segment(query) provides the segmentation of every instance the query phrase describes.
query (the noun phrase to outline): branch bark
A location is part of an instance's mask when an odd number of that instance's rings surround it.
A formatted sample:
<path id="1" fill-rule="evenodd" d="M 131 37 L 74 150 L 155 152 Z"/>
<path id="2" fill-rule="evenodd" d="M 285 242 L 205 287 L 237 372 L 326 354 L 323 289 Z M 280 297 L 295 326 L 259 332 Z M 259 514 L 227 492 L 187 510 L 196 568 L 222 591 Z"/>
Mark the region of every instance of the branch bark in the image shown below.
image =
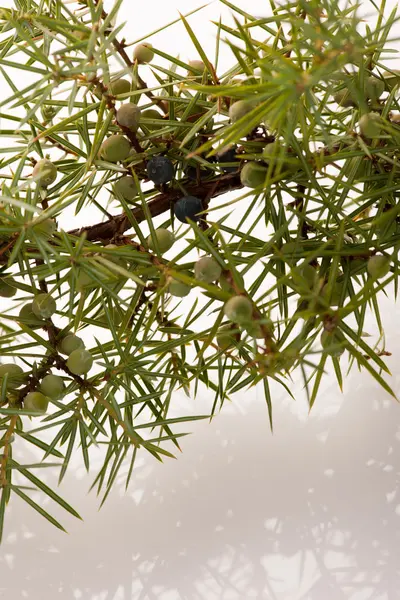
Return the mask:
<path id="1" fill-rule="evenodd" d="M 243 187 L 240 180 L 240 172 L 237 173 L 222 175 L 217 181 L 213 180 L 188 186 L 185 189 L 186 195 L 191 195 L 200 198 L 203 202 L 203 208 L 206 209 L 209 200 L 229 192 Z M 116 235 L 120 235 L 131 228 L 130 220 L 124 212 L 112 218 L 100 223 L 69 231 L 68 234 L 79 237 L 85 233 L 88 241 L 100 241 L 112 239 Z M 168 211 L 172 205 L 184 195 L 180 189 L 171 189 L 166 192 L 158 195 L 148 203 L 148 210 L 153 218 Z M 132 210 L 132 214 L 137 222 L 142 222 L 146 218 L 142 207 L 137 207 Z"/>

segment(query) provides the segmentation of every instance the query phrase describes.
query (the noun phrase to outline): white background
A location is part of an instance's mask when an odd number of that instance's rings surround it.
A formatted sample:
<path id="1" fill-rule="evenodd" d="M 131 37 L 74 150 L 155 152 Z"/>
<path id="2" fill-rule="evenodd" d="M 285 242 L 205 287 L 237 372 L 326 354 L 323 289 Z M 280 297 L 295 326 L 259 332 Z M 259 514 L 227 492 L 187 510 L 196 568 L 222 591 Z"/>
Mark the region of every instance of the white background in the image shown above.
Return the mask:
<path id="1" fill-rule="evenodd" d="M 81 512 L 84 522 L 69 518 L 52 506 L 52 512 L 65 523 L 69 536 L 57 531 L 16 498 L 8 510 L 4 543 L 0 550 L 0 597 L 9 600 L 73 600 L 249 600 L 255 598 L 271 600 L 400 600 L 400 497 L 400 446 L 399 405 L 373 383 L 369 376 L 354 371 L 346 378 L 343 395 L 331 375 L 327 377 L 315 407 L 310 415 L 300 379 L 290 385 L 296 402 L 280 389 L 273 388 L 275 433 L 269 431 L 267 410 L 261 393 L 253 390 L 236 396 L 210 424 L 206 420 L 189 426 L 193 434 L 182 441 L 183 454 L 162 464 L 143 455 L 137 466 L 131 488 L 125 493 L 122 477 L 100 513 L 95 493 L 87 494 L 89 483 L 77 451 L 75 465 L 61 486 L 60 493 Z M 132 0 L 126 0 L 127 39 L 134 39 L 176 17 L 177 9 L 187 13 L 198 1 L 140 2 L 140 10 Z M 387 335 L 386 347 L 394 355 L 386 359 L 394 374 L 389 383 L 399 392 L 399 311 L 393 300 L 382 298 L 383 317 Z M 185 59 L 197 58 L 181 26 L 157 38 L 160 47 Z M 222 7 L 215 3 L 190 20 L 206 49 L 214 49 L 213 28 L 207 21 L 217 20 Z M 176 409 L 206 414 L 211 398 L 202 395 L 190 402 L 178 393 L 175 398 Z M 240 2 L 248 10 L 265 14 L 267 2 Z M 56 472 L 39 473 L 50 484 L 55 485 Z"/>

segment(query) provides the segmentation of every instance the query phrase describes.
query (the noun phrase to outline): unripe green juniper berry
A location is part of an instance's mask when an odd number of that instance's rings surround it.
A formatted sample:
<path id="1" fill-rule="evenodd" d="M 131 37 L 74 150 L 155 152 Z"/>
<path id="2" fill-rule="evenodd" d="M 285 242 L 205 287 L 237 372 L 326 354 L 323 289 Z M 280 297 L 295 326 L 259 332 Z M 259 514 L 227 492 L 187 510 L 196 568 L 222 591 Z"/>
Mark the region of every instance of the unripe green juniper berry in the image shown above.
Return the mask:
<path id="1" fill-rule="evenodd" d="M 24 409 L 31 412 L 36 414 L 38 416 L 45 414 L 47 411 L 49 402 L 47 397 L 43 393 L 39 392 L 30 392 L 25 396 L 24 401 Z"/>
<path id="2" fill-rule="evenodd" d="M 8 277 L 0 279 L 0 297 L 9 298 L 10 298 L 16 295 L 17 291 L 17 290 L 13 285 L 14 281 L 12 277 Z"/>
<path id="3" fill-rule="evenodd" d="M 7 390 L 15 390 L 20 387 L 24 382 L 26 378 L 22 368 L 14 363 L 5 363 L 0 365 L 0 388 L 3 383 L 3 381 L 7 376 Z"/>
<path id="4" fill-rule="evenodd" d="M 260 186 L 265 183 L 267 172 L 268 172 L 266 167 L 260 163 L 255 161 L 248 162 L 242 167 L 240 175 L 242 185 L 251 188 L 256 188 Z"/>
<path id="5" fill-rule="evenodd" d="M 227 350 L 237 345 L 240 340 L 240 332 L 238 332 L 234 325 L 229 324 L 221 326 L 217 332 L 217 344 L 221 350 Z"/>
<path id="6" fill-rule="evenodd" d="M 345 338 L 342 332 L 335 330 L 333 332 L 325 331 L 321 334 L 320 341 L 324 352 L 334 357 L 338 357 L 342 355 L 345 350 Z"/>
<path id="7" fill-rule="evenodd" d="M 132 103 L 124 103 L 118 110 L 116 114 L 116 119 L 119 125 L 128 129 L 135 132 L 138 130 L 141 113 L 141 110 L 136 104 Z"/>
<path id="8" fill-rule="evenodd" d="M 229 112 L 229 117 L 232 123 L 234 123 L 246 115 L 256 107 L 254 101 L 243 100 L 239 100 L 230 105 Z"/>
<path id="9" fill-rule="evenodd" d="M 362 116 L 358 122 L 361 134 L 366 138 L 370 139 L 374 138 L 379 137 L 382 131 L 381 123 L 382 123 L 379 113 L 372 112 L 362 115 Z"/>
<path id="10" fill-rule="evenodd" d="M 243 296 L 234 296 L 228 300 L 225 304 L 224 309 L 224 313 L 229 320 L 235 323 L 242 324 L 250 321 L 252 317 L 253 309 L 252 303 L 247 297 Z"/>
<path id="11" fill-rule="evenodd" d="M 27 325 L 32 329 L 40 328 L 44 326 L 44 319 L 36 316 L 33 311 L 32 307 L 33 303 L 32 302 L 24 305 L 20 310 L 19 314 L 19 318 L 23 323 Z"/>
<path id="12" fill-rule="evenodd" d="M 106 139 L 103 143 L 100 150 L 100 154 L 103 159 L 108 162 L 114 163 L 125 160 L 127 159 L 130 153 L 131 147 L 129 141 L 123 135 L 115 134 Z"/>
<path id="13" fill-rule="evenodd" d="M 50 294 L 42 293 L 35 296 L 32 305 L 32 310 L 36 317 L 46 319 L 50 318 L 57 310 L 56 302 Z"/>
<path id="14" fill-rule="evenodd" d="M 40 187 L 47 187 L 53 183 L 54 183 L 57 177 L 57 168 L 50 160 L 46 159 L 41 159 L 35 164 L 33 171 L 33 176 Z"/>
<path id="15" fill-rule="evenodd" d="M 176 297 L 183 297 L 187 296 L 190 292 L 192 288 L 187 284 L 180 281 L 172 278 L 169 282 L 169 284 L 168 289 L 170 294 Z"/>
<path id="16" fill-rule="evenodd" d="M 174 205 L 174 213 L 177 219 L 183 223 L 187 223 L 187 219 L 194 221 L 198 221 L 199 219 L 198 213 L 202 212 L 203 208 L 202 202 L 199 198 L 192 196 L 184 196 L 177 201 Z"/>
<path id="17" fill-rule="evenodd" d="M 59 341 L 57 345 L 57 349 L 60 353 L 64 354 L 69 355 L 75 350 L 84 348 L 84 343 L 82 339 L 78 336 L 74 334 L 68 334 Z"/>
<path id="18" fill-rule="evenodd" d="M 135 180 L 132 176 L 126 175 L 116 181 L 114 185 L 114 191 L 126 201 L 129 202 L 133 201 L 138 195 L 138 186 Z"/>
<path id="19" fill-rule="evenodd" d="M 91 369 L 93 365 L 93 358 L 89 351 L 82 349 L 75 349 L 69 356 L 67 360 L 67 366 L 70 371 L 75 375 L 79 375 L 80 376 L 88 373 Z"/>
<path id="20" fill-rule="evenodd" d="M 372 279 L 379 279 L 385 277 L 390 271 L 390 258 L 382 255 L 375 255 L 370 257 L 367 264 L 367 270 L 369 274 Z"/>
<path id="21" fill-rule="evenodd" d="M 110 90 L 112 94 L 116 96 L 121 94 L 125 94 L 131 91 L 131 85 L 129 81 L 125 79 L 121 78 L 118 79 L 115 79 L 110 82 Z"/>
<path id="22" fill-rule="evenodd" d="M 194 268 L 195 276 L 197 280 L 202 281 L 206 283 L 212 283 L 216 281 L 221 276 L 222 270 L 220 266 L 216 260 L 212 257 L 204 256 L 199 259 L 195 264 Z"/>
<path id="23" fill-rule="evenodd" d="M 163 228 L 157 228 L 154 233 L 157 239 L 158 247 L 161 253 L 167 252 L 173 245 L 175 241 L 175 237 L 173 233 L 167 229 Z M 152 235 L 149 235 L 147 239 L 147 244 L 151 250 L 156 250 L 156 246 Z"/>
<path id="24" fill-rule="evenodd" d="M 40 386 L 40 392 L 46 396 L 54 400 L 58 400 L 63 396 L 65 387 L 64 383 L 62 378 L 56 375 L 48 374 L 42 380 Z"/>
<path id="25" fill-rule="evenodd" d="M 147 174 L 149 178 L 154 184 L 159 185 L 167 183 L 173 179 L 174 175 L 174 167 L 171 161 L 168 157 L 162 156 L 155 156 L 150 159 L 147 165 Z"/>
<path id="26" fill-rule="evenodd" d="M 154 109 L 147 109 L 141 113 L 140 126 L 144 125 L 149 131 L 160 129 L 168 124 L 164 122 L 162 114 L 158 110 Z M 156 124 L 151 124 L 143 123 L 143 119 L 156 120 L 159 122 Z"/>
<path id="27" fill-rule="evenodd" d="M 142 43 L 137 45 L 134 49 L 133 58 L 135 60 L 140 64 L 144 64 L 149 63 L 153 60 L 154 56 L 154 52 L 151 44 L 147 43 Z"/>

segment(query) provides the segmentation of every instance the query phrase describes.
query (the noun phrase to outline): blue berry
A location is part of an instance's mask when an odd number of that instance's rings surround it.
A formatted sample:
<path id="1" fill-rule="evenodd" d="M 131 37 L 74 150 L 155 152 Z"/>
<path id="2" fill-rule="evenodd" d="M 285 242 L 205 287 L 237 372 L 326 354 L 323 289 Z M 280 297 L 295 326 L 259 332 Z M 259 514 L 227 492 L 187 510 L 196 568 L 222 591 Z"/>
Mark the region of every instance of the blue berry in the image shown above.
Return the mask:
<path id="1" fill-rule="evenodd" d="M 236 157 L 237 149 L 236 145 L 217 155 L 217 159 L 218 163 L 229 163 L 236 162 L 238 166 L 221 166 L 221 168 L 224 173 L 228 173 L 237 172 L 238 170 L 239 163 Z"/>
<path id="2" fill-rule="evenodd" d="M 184 196 L 177 201 L 174 206 L 174 213 L 177 219 L 183 223 L 186 223 L 188 218 L 194 221 L 198 221 L 199 219 L 198 213 L 202 211 L 203 209 L 202 201 L 198 198 L 193 196 Z"/>
<path id="3" fill-rule="evenodd" d="M 156 156 L 149 160 L 147 167 L 147 174 L 150 180 L 157 185 L 163 184 L 168 182 L 172 180 L 174 176 L 174 167 L 171 161 L 168 157 L 160 156 Z"/>

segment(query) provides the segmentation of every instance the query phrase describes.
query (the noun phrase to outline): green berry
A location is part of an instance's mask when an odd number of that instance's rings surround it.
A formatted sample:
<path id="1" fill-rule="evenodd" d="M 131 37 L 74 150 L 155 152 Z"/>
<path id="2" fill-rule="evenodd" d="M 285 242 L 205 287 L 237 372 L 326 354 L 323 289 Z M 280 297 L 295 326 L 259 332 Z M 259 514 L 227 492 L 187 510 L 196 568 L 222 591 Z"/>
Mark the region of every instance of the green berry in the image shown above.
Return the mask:
<path id="1" fill-rule="evenodd" d="M 189 63 L 188 63 L 191 68 L 201 72 L 201 73 L 206 69 L 205 64 L 203 61 L 199 60 L 190 60 Z M 190 74 L 192 73 L 189 69 L 188 72 Z"/>
<path id="2" fill-rule="evenodd" d="M 152 45 L 148 43 L 142 43 L 137 45 L 134 49 L 133 60 L 138 62 L 140 64 L 144 64 L 149 63 L 153 60 L 154 56 L 154 52 L 152 49 Z"/>
<path id="3" fill-rule="evenodd" d="M 23 323 L 27 325 L 31 328 L 34 329 L 38 328 L 43 327 L 44 324 L 43 319 L 37 317 L 34 313 L 32 307 L 34 303 L 28 303 L 23 306 L 20 310 L 19 314 L 19 318 Z"/>
<path id="4" fill-rule="evenodd" d="M 53 183 L 54 183 L 57 177 L 57 169 L 55 165 L 51 161 L 47 159 L 40 159 L 36 164 L 33 170 L 33 176 L 40 187 L 47 187 Z"/>
<path id="5" fill-rule="evenodd" d="M 346 88 L 340 90 L 334 94 L 334 98 L 335 102 L 341 106 L 346 107 L 353 107 L 357 106 L 357 104 L 352 97 L 350 91 Z"/>
<path id="6" fill-rule="evenodd" d="M 287 171 L 289 170 L 293 172 L 298 170 L 301 163 L 294 155 L 291 156 L 277 139 L 275 141 L 266 145 L 263 150 L 263 159 L 265 163 L 273 165 L 273 175 L 282 171 Z"/>
<path id="7" fill-rule="evenodd" d="M 372 279 L 379 279 L 385 277 L 390 271 L 390 258 L 382 255 L 375 255 L 370 257 L 367 264 L 367 270 Z"/>
<path id="8" fill-rule="evenodd" d="M 325 330 L 321 335 L 320 341 L 324 352 L 332 356 L 338 357 L 344 353 L 345 349 L 345 338 L 341 331 L 337 331 L 329 332 Z"/>
<path id="9" fill-rule="evenodd" d="M 125 94 L 131 91 L 131 83 L 127 80 L 122 78 L 118 78 L 110 82 L 110 90 L 112 94 L 116 96 L 121 94 Z"/>
<path id="10" fill-rule="evenodd" d="M 230 105 L 229 112 L 229 117 L 232 123 L 234 123 L 246 115 L 253 110 L 255 106 L 254 101 L 243 100 L 239 100 Z"/>
<path id="11" fill-rule="evenodd" d="M 15 283 L 13 278 L 9 277 L 1 279 L 0 280 L 0 297 L 9 298 L 10 298 L 16 295 L 17 291 L 17 289 L 12 285 Z"/>
<path id="12" fill-rule="evenodd" d="M 164 127 L 165 125 L 163 117 L 159 111 L 155 109 L 148 109 L 143 111 L 141 115 L 141 125 L 143 124 L 149 131 L 160 129 Z M 142 123 L 144 119 L 155 120 L 159 123 L 146 124 L 148 123 Z"/>
<path id="13" fill-rule="evenodd" d="M 300 267 L 300 274 L 304 280 L 305 280 L 308 285 L 310 289 L 313 289 L 315 285 L 318 280 L 318 273 L 315 267 L 306 262 L 304 262 Z"/>
<path id="14" fill-rule="evenodd" d="M 271 320 L 267 320 L 263 319 L 262 321 L 253 321 L 246 323 L 244 328 L 249 336 L 255 339 L 263 339 L 266 337 L 272 337 L 273 333 L 273 324 Z"/>
<path id="15" fill-rule="evenodd" d="M 326 303 L 328 302 L 332 306 L 337 306 L 341 303 L 342 295 L 344 299 L 347 295 L 347 291 L 344 287 L 344 283 L 341 281 L 335 281 L 332 287 L 330 292 L 327 284 L 324 285 L 321 292 L 322 296 Z"/>
<path id="16" fill-rule="evenodd" d="M 224 313 L 227 318 L 232 322 L 240 324 L 245 323 L 250 321 L 252 316 L 253 311 L 253 307 L 251 301 L 244 296 L 234 296 L 227 301 L 224 307 Z"/>
<path id="17" fill-rule="evenodd" d="M 84 343 L 82 339 L 78 336 L 74 334 L 68 334 L 60 340 L 57 346 L 57 350 L 61 353 L 69 356 L 72 352 L 78 349 L 84 349 Z"/>
<path id="18" fill-rule="evenodd" d="M 57 308 L 55 301 L 50 294 L 43 293 L 35 296 L 32 305 L 32 310 L 36 317 L 45 319 L 49 318 L 56 312 Z"/>
<path id="19" fill-rule="evenodd" d="M 175 279 L 171 279 L 169 283 L 168 289 L 170 294 L 176 297 L 183 297 L 187 296 L 190 292 L 191 290 L 191 286 L 180 281 Z"/>
<path id="20" fill-rule="evenodd" d="M 114 163 L 126 160 L 130 153 L 131 147 L 129 141 L 123 135 L 115 134 L 106 139 L 103 143 L 100 150 L 100 154 L 103 159 L 109 162 Z"/>
<path id="21" fill-rule="evenodd" d="M 130 202 L 136 198 L 138 194 L 138 186 L 135 180 L 132 176 L 126 175 L 116 181 L 114 185 L 114 190 L 117 196 L 121 196 L 125 201 Z"/>
<path id="22" fill-rule="evenodd" d="M 91 369 L 93 365 L 93 358 L 89 351 L 82 349 L 75 349 L 69 356 L 67 360 L 67 367 L 73 374 L 81 376 L 88 373 Z"/>
<path id="23" fill-rule="evenodd" d="M 377 113 L 371 112 L 366 114 L 362 115 L 358 123 L 362 136 L 369 139 L 375 138 L 380 136 L 382 130 L 381 123 L 381 116 Z"/>
<path id="24" fill-rule="evenodd" d="M 240 333 L 236 330 L 234 326 L 229 324 L 221 327 L 220 328 L 217 333 L 217 343 L 220 349 L 227 350 L 237 345 L 240 340 Z"/>
<path id="25" fill-rule="evenodd" d="M 24 409 L 31 412 L 36 413 L 37 416 L 44 415 L 47 411 L 49 402 L 47 398 L 43 393 L 37 392 L 30 392 L 25 396 L 24 401 Z"/>
<path id="26" fill-rule="evenodd" d="M 119 125 L 128 129 L 132 131 L 136 132 L 138 128 L 141 114 L 141 110 L 136 104 L 132 103 L 124 103 L 118 110 L 116 114 L 116 118 Z"/>
<path id="27" fill-rule="evenodd" d="M 155 232 L 155 235 L 157 239 L 158 247 L 161 253 L 167 252 L 173 245 L 175 241 L 175 237 L 173 233 L 166 229 L 162 228 L 158 228 Z M 149 235 L 147 239 L 147 244 L 151 250 L 156 250 L 156 249 L 152 235 Z"/>
<path id="28" fill-rule="evenodd" d="M 218 280 L 221 275 L 222 271 L 221 267 L 213 257 L 204 256 L 198 260 L 195 264 L 194 269 L 196 279 L 210 284 Z"/>
<path id="29" fill-rule="evenodd" d="M 43 379 L 40 385 L 40 389 L 41 393 L 53 400 L 58 400 L 63 396 L 65 387 L 64 383 L 62 378 L 56 375 L 48 374 Z"/>
<path id="30" fill-rule="evenodd" d="M 374 103 L 376 103 L 385 90 L 385 84 L 382 80 L 375 77 L 368 77 L 365 82 L 364 88 L 365 96 L 369 99 Z"/>
<path id="31" fill-rule="evenodd" d="M 95 287 L 97 284 L 87 272 L 80 268 L 76 283 L 77 285 L 78 290 L 82 290 L 89 287 Z"/>
<path id="32" fill-rule="evenodd" d="M 22 368 L 14 363 L 5 363 L 0 365 L 0 385 L 2 385 L 4 378 L 7 377 L 7 383 L 6 385 L 8 390 L 15 390 L 23 384 L 25 380 L 25 376 Z"/>
<path id="33" fill-rule="evenodd" d="M 42 236 L 46 238 L 50 238 L 55 232 L 57 228 L 55 219 L 46 219 L 37 224 L 33 225 L 32 229 L 35 235 Z M 29 235 L 29 238 L 31 239 L 35 236 Z"/>
<path id="34" fill-rule="evenodd" d="M 254 161 L 250 161 L 243 166 L 241 170 L 240 177 L 242 185 L 251 188 L 256 188 L 264 184 L 266 179 L 267 169 L 266 167 L 259 163 Z"/>

